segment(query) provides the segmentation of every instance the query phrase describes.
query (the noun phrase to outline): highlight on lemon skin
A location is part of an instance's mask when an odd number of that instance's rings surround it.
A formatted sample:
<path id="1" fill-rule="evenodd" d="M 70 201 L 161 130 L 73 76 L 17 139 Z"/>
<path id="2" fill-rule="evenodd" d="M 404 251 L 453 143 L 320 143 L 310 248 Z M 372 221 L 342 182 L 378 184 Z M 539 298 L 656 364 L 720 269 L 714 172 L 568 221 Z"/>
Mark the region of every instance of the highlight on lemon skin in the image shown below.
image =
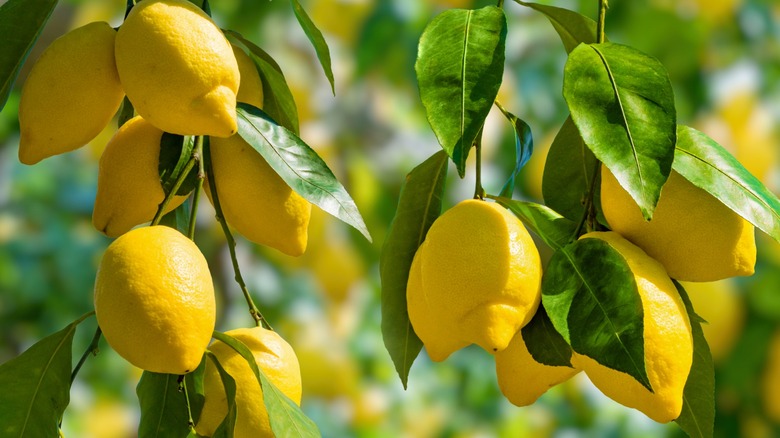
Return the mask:
<path id="1" fill-rule="evenodd" d="M 614 232 L 592 232 L 582 236 L 581 239 L 594 238 L 605 241 L 625 258 L 635 278 L 643 309 L 645 369 L 653 392 L 649 391 L 632 376 L 609 368 L 587 356 L 574 353 L 571 363 L 577 368 L 583 369 L 594 385 L 608 397 L 625 406 L 639 410 L 656 422 L 666 423 L 678 418 L 682 409 L 684 388 L 693 362 L 693 343 L 691 327 L 686 308 L 675 286 L 660 263 L 650 257 L 641 249 Z"/>
<path id="2" fill-rule="evenodd" d="M 32 165 L 48 157 L 74 150 L 88 143 L 98 135 L 109 122 L 120 106 L 124 93 L 115 64 L 114 47 L 116 32 L 106 22 L 94 22 L 73 30 L 51 43 L 34 64 L 22 88 L 19 109 L 20 136 L 19 159 L 22 163 Z"/>
<path id="3" fill-rule="evenodd" d="M 216 311 L 212 278 L 205 258 L 196 245 L 178 231 L 164 226 L 152 226 L 135 229 L 121 236 L 109 245 L 100 262 L 95 282 L 94 301 L 97 320 L 108 343 L 119 355 L 138 368 L 158 373 L 185 374 L 197 368 L 208 345 L 215 326 Z"/>
<path id="4" fill-rule="evenodd" d="M 219 28 L 200 8 L 185 0 L 146 0 L 135 5 L 116 34 L 116 65 L 123 86 L 136 111 L 151 123 L 163 131 L 181 135 L 208 135 L 227 138 L 237 132 L 236 111 L 236 100 L 240 79 L 239 69 L 231 46 Z"/>
<path id="5" fill-rule="evenodd" d="M 748 276 L 754 273 L 756 257 L 755 230 L 751 224 L 707 192 L 695 186 L 675 171 L 672 171 L 663 189 L 651 221 L 645 221 L 637 205 L 606 166 L 602 165 L 601 202 L 604 214 L 610 228 L 644 250 L 647 254 L 661 263 L 672 278 L 683 281 L 707 282 L 737 276 Z"/>

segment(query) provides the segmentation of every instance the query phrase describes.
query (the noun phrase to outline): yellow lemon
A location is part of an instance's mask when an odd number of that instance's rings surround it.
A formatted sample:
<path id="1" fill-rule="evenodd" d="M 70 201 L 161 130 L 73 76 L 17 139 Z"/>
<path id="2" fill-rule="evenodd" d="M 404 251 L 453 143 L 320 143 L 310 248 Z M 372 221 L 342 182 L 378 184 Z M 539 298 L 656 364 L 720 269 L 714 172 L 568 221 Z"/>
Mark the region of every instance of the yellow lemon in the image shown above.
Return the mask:
<path id="1" fill-rule="evenodd" d="M 541 263 L 539 254 L 531 237 L 521 222 L 504 208 L 495 203 L 472 199 L 461 202 L 440 216 L 429 229 L 420 261 L 421 288 L 428 306 L 419 310 L 429 313 L 440 313 L 441 322 L 448 330 L 447 336 L 455 338 L 458 342 L 475 343 L 492 353 L 505 349 L 516 332 L 528 322 L 535 312 L 540 300 Z"/>
<path id="2" fill-rule="evenodd" d="M 776 423 L 780 423 L 780 330 L 777 330 L 770 339 L 767 360 L 764 370 L 761 387 L 764 411 L 769 419 Z"/>
<path id="3" fill-rule="evenodd" d="M 733 280 L 728 279 L 715 282 L 696 283 L 684 282 L 683 286 L 689 296 L 694 308 L 695 312 L 708 322 L 702 325 L 703 332 L 712 354 L 713 361 L 718 362 L 726 358 L 742 332 L 746 314 L 745 304 Z"/>
<path id="4" fill-rule="evenodd" d="M 109 142 L 100 158 L 97 191 L 92 220 L 95 228 L 111 237 L 116 237 L 126 232 L 136 225 L 152 220 L 165 195 L 161 184 L 158 169 L 161 140 L 163 133 L 140 116 L 136 116 L 121 127 Z M 175 196 L 164 211 L 170 212 L 184 202 L 187 196 Z"/>
<path id="5" fill-rule="evenodd" d="M 572 360 L 573 366 L 583 369 L 596 387 L 613 400 L 625 406 L 639 410 L 655 421 L 665 423 L 676 419 L 681 412 L 683 391 L 693 361 L 693 343 L 689 318 L 684 304 L 676 288 L 666 273 L 662 265 L 644 253 L 641 249 L 614 232 L 594 232 L 584 235 L 580 239 L 593 238 L 604 240 L 625 258 L 636 281 L 643 309 L 645 369 L 654 392 L 649 391 L 630 375 L 611 369 L 584 355 L 575 354 Z"/>
<path id="6" fill-rule="evenodd" d="M 229 346 L 216 340 L 208 349 L 217 357 L 224 370 L 235 380 L 237 418 L 234 431 L 236 438 L 273 437 L 263 397 L 263 391 L 254 374 L 244 358 Z M 226 332 L 246 345 L 251 351 L 259 368 L 277 388 L 295 403 L 300 405 L 301 395 L 301 374 L 298 360 L 291 346 L 275 332 L 259 327 L 232 330 Z M 227 414 L 227 399 L 219 373 L 211 361 L 207 359 L 204 380 L 205 402 L 196 429 L 200 435 L 211 436 Z"/>
<path id="7" fill-rule="evenodd" d="M 683 281 L 714 281 L 735 276 L 753 275 L 756 258 L 755 232 L 753 226 L 710 194 L 695 186 L 673 170 L 663 189 L 651 221 L 645 221 L 638 206 L 606 167 L 602 165 L 601 200 L 604 214 L 611 228 L 642 249 L 651 257 L 657 260 L 664 266 L 670 277 Z"/>
<path id="8" fill-rule="evenodd" d="M 579 372 L 580 370 L 572 367 L 562 366 L 550 366 L 537 362 L 530 353 L 522 336 L 522 332 L 518 332 L 505 350 L 496 354 L 496 370 L 499 388 L 505 397 L 513 404 L 519 406 L 527 406 L 532 404 L 549 389 L 567 380 Z"/>
<path id="9" fill-rule="evenodd" d="M 22 88 L 19 110 L 20 138 L 19 159 L 23 164 L 34 164 L 45 158 L 77 149 L 96 137 L 108 123 L 118 109 L 124 95 L 114 60 L 114 44 L 116 33 L 106 22 L 95 22 L 76 29 L 55 40 L 42 54 L 31 70 Z"/>
<path id="10" fill-rule="evenodd" d="M 230 45 L 219 28 L 200 8 L 185 0 L 144 0 L 133 8 L 118 31 L 116 38 L 116 64 L 122 84 L 136 111 L 151 123 L 164 131 L 182 135 L 205 135 L 228 137 L 237 132 L 236 111 L 236 97 L 240 80 L 238 65 Z"/>
<path id="11" fill-rule="evenodd" d="M 211 338 L 216 316 L 213 283 L 206 260 L 196 245 L 175 229 L 163 226 L 137 228 L 118 238 L 107 248 L 98 267 L 94 295 L 96 316 L 104 336 L 113 349 L 130 363 L 144 370 L 160 373 L 181 374 L 190 372 L 198 366 Z"/>
<path id="12" fill-rule="evenodd" d="M 262 108 L 264 96 L 263 91 L 263 85 L 255 64 L 253 60 L 239 47 L 232 45 L 232 49 L 237 63 L 240 74 L 240 85 L 237 93 L 236 100 L 240 102 L 248 103 L 258 108 Z"/>

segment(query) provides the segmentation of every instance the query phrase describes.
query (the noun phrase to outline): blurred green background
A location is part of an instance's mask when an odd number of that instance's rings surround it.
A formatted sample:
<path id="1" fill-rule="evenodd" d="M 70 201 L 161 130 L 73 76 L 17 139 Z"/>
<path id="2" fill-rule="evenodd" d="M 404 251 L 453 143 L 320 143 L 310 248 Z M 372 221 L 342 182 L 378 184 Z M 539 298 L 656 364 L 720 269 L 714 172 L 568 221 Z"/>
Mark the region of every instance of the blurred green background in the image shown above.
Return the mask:
<path id="1" fill-rule="evenodd" d="M 378 259 L 405 174 L 439 148 L 419 102 L 414 73 L 417 40 L 429 19 L 448 7 L 480 7 L 495 2 L 460 0 L 315 0 L 301 1 L 330 44 L 337 90 L 334 98 L 309 43 L 296 22 L 287 1 L 211 0 L 215 20 L 223 27 L 237 30 L 272 54 L 284 70 L 301 114 L 302 138 L 315 148 L 353 195 L 375 240 L 371 245 L 355 231 L 314 208 L 307 254 L 297 259 L 239 240 L 238 252 L 245 278 L 267 320 L 295 347 L 303 370 L 304 411 L 316 421 L 325 437 L 496 437 L 537 436 L 651 437 L 681 435 L 675 425 L 660 425 L 603 397 L 583 375 L 553 389 L 531 407 L 517 408 L 505 401 L 497 387 L 493 361 L 489 354 L 473 346 L 433 365 L 423 351 L 412 369 L 408 391 L 403 389 L 381 339 Z M 612 0 L 606 28 L 611 41 L 632 45 L 659 59 L 668 68 L 675 91 L 679 122 L 699 128 L 723 144 L 776 193 L 780 187 L 778 167 L 780 106 L 780 4 L 775 0 Z M 0 113 L 0 363 L 13 358 L 33 343 L 92 309 L 92 289 L 97 263 L 109 240 L 92 228 L 91 221 L 99 155 L 115 129 L 114 123 L 87 147 L 28 167 L 18 163 L 18 91 L 31 62 L 26 63 L 7 106 Z M 690 287 L 696 309 L 711 323 L 705 330 L 716 357 L 716 436 L 771 437 L 780 435 L 780 390 L 764 391 L 780 367 L 780 245 L 759 234 L 759 258 L 756 274 L 749 278 Z M 516 198 L 539 200 L 545 153 L 566 114 L 561 88 L 565 52 L 547 19 L 508 0 L 505 6 L 509 21 L 506 68 L 499 99 L 506 108 L 530 123 L 537 149 L 522 174 Z M 141 374 L 101 342 L 102 352 L 88 361 L 73 388 L 63 427 L 67 437 L 106 438 L 134 436 L 139 414 L 134 389 Z M 208 203 L 201 203 L 196 241 L 208 258 L 218 291 L 218 329 L 225 330 L 252 324 L 233 275 L 225 242 Z M 121 25 L 125 0 L 61 0 L 30 59 L 65 31 L 98 19 Z M 489 193 L 497 193 L 513 165 L 513 137 L 507 124 L 495 110 L 486 122 L 483 182 Z M 445 208 L 472 195 L 473 166 L 464 181 L 449 177 Z M 573 9 L 594 18 L 598 0 L 541 2 Z M 76 359 L 89 342 L 96 322 L 91 318 L 79 328 L 74 349 Z M 774 336 L 778 352 L 772 355 L 768 347 Z"/>

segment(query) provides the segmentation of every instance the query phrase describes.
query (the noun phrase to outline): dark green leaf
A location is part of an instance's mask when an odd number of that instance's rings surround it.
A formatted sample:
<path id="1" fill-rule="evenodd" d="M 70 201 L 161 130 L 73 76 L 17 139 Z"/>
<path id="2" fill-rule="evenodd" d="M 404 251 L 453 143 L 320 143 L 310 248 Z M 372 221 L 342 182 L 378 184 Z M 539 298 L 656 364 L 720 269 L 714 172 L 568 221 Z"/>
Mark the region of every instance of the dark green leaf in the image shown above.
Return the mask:
<path id="1" fill-rule="evenodd" d="M 248 50 L 250 57 L 254 60 L 263 83 L 263 110 L 275 121 L 296 134 L 300 133 L 297 108 L 291 92 L 283 73 L 279 66 L 270 55 L 237 32 L 226 30 L 226 34 L 234 42 Z"/>
<path id="2" fill-rule="evenodd" d="M 144 371 L 136 389 L 141 411 L 141 415 L 138 434 L 144 437 L 174 438 L 178 437 L 185 438 L 190 432 L 188 412 L 184 392 L 180 391 L 179 376 L 170 374 L 163 374 Z"/>
<path id="3" fill-rule="evenodd" d="M 190 402 L 191 412 L 193 420 L 197 425 L 205 399 L 204 379 L 206 358 L 205 354 L 199 366 L 192 372 L 185 375 L 185 381 L 187 390 L 187 394 Z"/>
<path id="4" fill-rule="evenodd" d="M 194 147 L 193 137 L 188 136 L 186 137 L 165 132 L 161 137 L 158 170 L 163 189 L 166 194 L 170 192 L 192 156 L 192 151 Z M 193 191 L 197 183 L 197 169 L 193 167 L 178 190 L 176 194 L 180 196 L 184 196 Z"/>
<path id="5" fill-rule="evenodd" d="M 520 4 L 536 10 L 546 15 L 549 20 L 559 35 L 567 53 L 572 52 L 580 43 L 591 44 L 597 42 L 596 29 L 597 31 L 597 25 L 595 21 L 576 12 L 568 9 L 545 5 L 524 2 L 519 0 L 514 0 Z"/>
<path id="6" fill-rule="evenodd" d="M 497 202 L 509 209 L 528 227 L 544 241 L 547 245 L 556 250 L 560 249 L 567 245 L 575 236 L 577 225 L 573 222 L 563 217 L 548 207 L 534 203 L 521 201 L 517 201 L 505 198 L 496 198 Z"/>
<path id="7" fill-rule="evenodd" d="M 639 206 L 645 218 L 649 220 L 659 198 L 661 189 L 671 171 L 676 137 L 676 115 L 672 87 L 665 69 L 657 60 L 631 47 L 609 43 L 578 46 L 570 55 L 564 70 L 564 95 L 575 123 L 584 141 L 596 157 L 606 165 Z"/>
<path id="8" fill-rule="evenodd" d="M 410 268 L 417 249 L 424 240 L 429 228 L 441 212 L 443 191 L 447 172 L 448 158 L 444 151 L 439 151 L 411 171 L 407 176 L 401 191 L 396 213 L 383 246 L 380 258 L 382 329 L 384 344 L 390 355 L 404 387 L 406 388 L 410 369 L 422 346 L 409 321 L 407 309 L 406 290 Z"/>
<path id="9" fill-rule="evenodd" d="M 132 104 L 126 95 L 123 99 L 119 112 L 117 119 L 117 128 L 121 128 L 126 122 L 134 117 L 134 108 Z"/>
<path id="10" fill-rule="evenodd" d="M 682 413 L 675 421 L 691 438 L 708 438 L 713 436 L 715 415 L 715 382 L 714 371 L 711 353 L 701 327 L 701 318 L 695 313 L 692 303 L 683 287 L 677 281 L 673 281 L 684 303 L 691 322 L 693 341 L 693 360 L 692 367 L 684 388 Z"/>
<path id="11" fill-rule="evenodd" d="M 516 163 L 515 168 L 510 177 L 500 192 L 500 196 L 511 198 L 514 191 L 517 174 L 530 158 L 533 152 L 533 138 L 530 126 L 524 121 L 518 118 L 513 114 L 507 111 L 502 106 L 498 105 L 497 106 L 512 125 L 515 136 L 515 151 Z"/>
<path id="12" fill-rule="evenodd" d="M 188 232 L 189 217 L 190 205 L 191 207 L 190 199 L 186 199 L 180 206 L 164 215 L 160 220 L 159 225 L 167 226 L 177 230 L 186 235 Z"/>
<path id="13" fill-rule="evenodd" d="M 69 392 L 71 383 L 72 343 L 75 330 L 80 320 L 69 325 L 62 330 L 41 340 L 17 357 L 0 366 L 0 437 L 56 437 L 58 433 L 58 425 L 63 413 L 69 402 Z"/>
<path id="14" fill-rule="evenodd" d="M 584 142 L 572 120 L 569 116 L 555 138 L 549 150 L 543 176 L 542 189 L 545 204 L 570 220 L 577 222 L 583 217 L 585 200 L 588 195 L 594 174 L 598 169 L 598 162 Z"/>
<path id="15" fill-rule="evenodd" d="M 267 410 L 272 430 L 277 437 L 321 437 L 318 428 L 301 410 L 299 406 L 282 393 L 267 377 L 259 368 L 250 350 L 240 341 L 226 334 L 215 331 L 212 336 L 229 346 L 245 359 L 255 375 L 263 391 L 264 402 Z"/>
<path id="16" fill-rule="evenodd" d="M 555 328 L 568 342 L 577 353 L 585 355 L 610 368 L 627 373 L 652 391 L 645 367 L 643 329 L 643 309 L 636 282 L 628 264 L 621 254 L 606 242 L 595 238 L 588 238 L 579 240 L 559 250 L 552 257 L 542 279 L 542 298 L 543 304 Z"/>
<path id="17" fill-rule="evenodd" d="M 215 366 L 219 374 L 222 381 L 226 396 L 227 408 L 227 413 L 225 418 L 215 431 L 211 438 L 232 438 L 234 434 L 234 429 L 237 415 L 236 402 L 235 404 L 236 387 L 235 380 L 230 376 L 219 362 L 217 357 L 209 351 L 205 353 Z"/>
<path id="18" fill-rule="evenodd" d="M 295 15 L 302 28 L 315 49 L 318 58 L 326 76 L 330 83 L 334 96 L 335 94 L 335 86 L 331 63 L 331 59 L 328 45 L 322 34 L 305 11 L 297 0 L 291 0 L 292 7 Z"/>
<path id="19" fill-rule="evenodd" d="M 2 44 L 0 44 L 0 111 L 5 105 L 20 69 L 58 2 L 58 0 L 9 0 L 0 7 L 0 35 L 2 35 Z"/>
<path id="20" fill-rule="evenodd" d="M 292 189 L 310 202 L 357 229 L 370 241 L 370 235 L 355 203 L 321 158 L 307 144 L 291 131 L 277 124 L 263 111 L 245 103 L 239 103 L 237 110 L 238 131 L 242 138 L 263 156 L 268 163 Z"/>
<path id="21" fill-rule="evenodd" d="M 528 324 L 521 329 L 521 334 L 528 350 L 534 360 L 540 363 L 551 366 L 565 366 L 572 367 L 571 361 L 572 351 L 571 347 L 561 335 L 556 330 L 549 318 L 543 306 L 539 306 L 534 316 Z"/>
<path id="22" fill-rule="evenodd" d="M 505 16 L 502 10 L 492 5 L 476 10 L 452 9 L 444 12 L 431 21 L 420 38 L 417 61 L 415 67 L 421 97 L 429 122 L 441 145 L 455 163 L 461 177 L 465 176 L 465 164 L 469 151 L 483 124 L 496 97 L 503 76 L 505 43 L 507 29 Z"/>
<path id="23" fill-rule="evenodd" d="M 704 134 L 692 128 L 680 125 L 678 129 L 678 139 L 675 153 L 674 170 L 698 187 L 710 193 L 731 209 L 776 240 L 780 242 L 780 200 L 719 144 Z"/>

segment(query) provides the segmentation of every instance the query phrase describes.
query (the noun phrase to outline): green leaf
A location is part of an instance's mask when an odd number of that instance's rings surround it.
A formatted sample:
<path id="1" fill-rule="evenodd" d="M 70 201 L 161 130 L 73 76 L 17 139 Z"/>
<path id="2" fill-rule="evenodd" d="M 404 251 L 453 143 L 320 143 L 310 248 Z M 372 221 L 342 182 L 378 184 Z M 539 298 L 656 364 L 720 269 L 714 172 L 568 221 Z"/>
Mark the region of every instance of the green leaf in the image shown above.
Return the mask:
<path id="1" fill-rule="evenodd" d="M 169 212 L 162 217 L 158 225 L 168 226 L 181 232 L 182 234 L 187 235 L 190 216 L 191 200 L 186 198 L 185 202 L 172 211 Z"/>
<path id="2" fill-rule="evenodd" d="M 172 189 L 192 156 L 192 151 L 194 147 L 193 137 L 189 136 L 186 137 L 165 132 L 161 136 L 158 164 L 158 170 L 164 193 L 169 193 Z M 183 197 L 193 191 L 197 183 L 197 168 L 193 167 L 178 190 L 176 194 Z"/>
<path id="3" fill-rule="evenodd" d="M 204 355 L 200 364 L 194 371 L 185 375 L 185 382 L 190 403 L 192 419 L 197 425 L 205 400 L 205 395 L 204 380 L 205 372 L 206 356 Z"/>
<path id="4" fill-rule="evenodd" d="M 545 204 L 572 221 L 578 222 L 584 216 L 584 201 L 588 195 L 594 174 L 598 169 L 598 162 L 584 142 L 572 120 L 569 116 L 556 136 L 549 150 L 543 174 L 542 189 Z"/>
<path id="5" fill-rule="evenodd" d="M 144 371 L 136 389 L 141 411 L 141 415 L 138 434 L 144 437 L 174 438 L 178 437 L 185 438 L 190 433 L 189 418 L 184 392 L 180 391 L 179 376 L 171 374 L 163 374 Z"/>
<path id="6" fill-rule="evenodd" d="M 552 257 L 542 279 L 542 303 L 555 327 L 577 353 L 589 356 L 604 366 L 629 374 L 652 392 L 651 386 L 645 369 L 643 329 L 643 309 L 636 282 L 628 264 L 621 254 L 606 242 L 595 238 L 588 238 L 579 240 L 559 250 Z"/>
<path id="7" fill-rule="evenodd" d="M 658 60 L 630 47 L 611 43 L 579 45 L 570 55 L 564 70 L 564 95 L 575 123 L 584 141 L 596 157 L 606 165 L 639 206 L 645 218 L 649 220 L 658 201 L 661 189 L 671 171 L 676 137 L 676 113 L 672 88 L 667 73 Z"/>
<path id="8" fill-rule="evenodd" d="M 508 209 L 514 214 L 549 246 L 554 249 L 558 250 L 566 246 L 575 236 L 577 225 L 546 206 L 530 202 L 518 201 L 500 197 L 495 200 Z"/>
<path id="9" fill-rule="evenodd" d="M 60 331 L 41 340 L 17 357 L 0 366 L 0 437 L 56 437 L 58 433 L 58 425 L 69 402 L 69 392 L 71 383 L 72 343 L 78 320 Z"/>
<path id="10" fill-rule="evenodd" d="M 226 402 L 228 407 L 226 416 L 217 428 L 211 438 L 232 438 L 234 434 L 234 430 L 237 414 L 235 399 L 236 391 L 236 384 L 234 379 L 230 376 L 219 362 L 217 357 L 211 352 L 207 350 L 206 355 L 212 362 L 215 366 L 220 376 L 226 396 Z"/>
<path id="11" fill-rule="evenodd" d="M 322 34 L 302 7 L 298 0 L 291 0 L 292 7 L 295 15 L 302 28 L 315 49 L 318 58 L 326 76 L 330 83 L 333 94 L 335 95 L 335 86 L 331 63 L 331 59 L 328 45 Z"/>
<path id="12" fill-rule="evenodd" d="M 713 436 L 715 415 L 715 378 L 711 353 L 701 327 L 701 318 L 695 313 L 692 303 L 683 287 L 677 281 L 673 281 L 685 305 L 691 324 L 693 339 L 693 360 L 692 367 L 684 388 L 682 413 L 675 421 L 691 438 L 708 438 Z"/>
<path id="13" fill-rule="evenodd" d="M 533 152 L 533 138 L 530 126 L 524 121 L 518 118 L 513 114 L 507 111 L 502 106 L 498 105 L 497 106 L 512 125 L 515 136 L 515 151 L 516 163 L 515 168 L 510 177 L 500 192 L 500 196 L 511 198 L 515 188 L 516 178 L 520 170 L 527 162 L 530 158 Z"/>
<path id="14" fill-rule="evenodd" d="M 780 242 L 780 200 L 719 144 L 704 134 L 692 128 L 680 125 L 678 129 L 678 139 L 675 152 L 674 170 L 698 187 L 708 192 L 738 214 L 776 240 Z"/>
<path id="15" fill-rule="evenodd" d="M 410 268 L 416 251 L 424 240 L 428 230 L 441 213 L 443 192 L 447 172 L 448 158 L 444 151 L 439 151 L 411 171 L 407 176 L 401 191 L 396 213 L 383 246 L 380 259 L 382 330 L 384 343 L 393 361 L 404 388 L 406 388 L 410 369 L 422 347 L 422 343 L 415 333 L 410 323 L 407 309 L 406 290 Z"/>
<path id="16" fill-rule="evenodd" d="M 568 9 L 545 5 L 524 2 L 519 0 L 514 0 L 519 4 L 536 10 L 546 15 L 549 20 L 559 35 L 567 53 L 572 52 L 580 43 L 591 44 L 597 42 L 597 25 L 595 21 L 576 12 Z"/>
<path id="17" fill-rule="evenodd" d="M 300 133 L 297 108 L 290 89 L 280 67 L 269 54 L 237 32 L 226 29 L 225 33 L 231 41 L 245 48 L 256 65 L 263 84 L 263 110 L 275 121 L 296 134 Z"/>
<path id="18" fill-rule="evenodd" d="M 534 316 L 528 324 L 521 329 L 521 334 L 528 350 L 534 360 L 540 363 L 551 366 L 566 366 L 571 367 L 572 348 L 566 341 L 561 334 L 557 332 L 543 306 L 539 306 Z"/>
<path id="19" fill-rule="evenodd" d="M 0 35 L 2 35 L 2 44 L 0 44 L 0 111 L 4 107 L 22 65 L 26 59 L 59 0 L 9 0 L 0 7 Z"/>
<path id="20" fill-rule="evenodd" d="M 301 410 L 299 406 L 282 393 L 267 377 L 259 368 L 250 350 L 240 341 L 226 334 L 215 331 L 213 337 L 223 342 L 232 348 L 245 359 L 255 375 L 263 391 L 263 396 L 270 422 L 271 428 L 275 435 L 281 437 L 321 437 L 318 428 Z"/>
<path id="21" fill-rule="evenodd" d="M 492 5 L 476 10 L 453 9 L 443 12 L 431 21 L 420 38 L 417 61 L 415 67 L 421 97 L 429 122 L 441 145 L 455 163 L 461 177 L 465 176 L 465 166 L 468 153 L 492 106 L 502 81 L 507 24 L 502 10 Z"/>
<path id="22" fill-rule="evenodd" d="M 288 129 L 277 124 L 263 111 L 245 103 L 239 103 L 237 110 L 238 132 L 244 140 L 260 153 L 268 163 L 293 190 L 312 203 L 358 230 L 370 241 L 370 235 L 355 203 L 321 158 L 301 139 Z"/>

